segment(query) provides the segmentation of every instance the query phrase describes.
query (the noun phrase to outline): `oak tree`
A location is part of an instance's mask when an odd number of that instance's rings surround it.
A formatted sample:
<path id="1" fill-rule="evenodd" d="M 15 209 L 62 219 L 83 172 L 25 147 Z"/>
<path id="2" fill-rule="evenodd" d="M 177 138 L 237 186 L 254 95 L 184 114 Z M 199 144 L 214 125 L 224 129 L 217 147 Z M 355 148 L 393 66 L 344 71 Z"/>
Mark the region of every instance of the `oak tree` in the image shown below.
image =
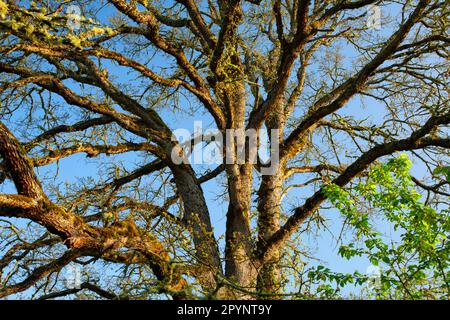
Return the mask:
<path id="1" fill-rule="evenodd" d="M 347 224 L 369 239 L 365 252 L 345 245 L 339 252 L 345 256 L 364 255 L 389 262 L 406 250 L 419 250 L 421 257 L 434 250 L 427 266 L 441 266 L 439 275 L 448 286 L 448 249 L 437 253 L 436 246 L 448 248 L 448 239 L 449 155 L 449 2 L 445 0 L 186 0 L 32 1 L 0 0 L 0 182 L 4 191 L 0 195 L 0 298 L 26 293 L 31 298 L 55 298 L 73 295 L 86 298 L 145 299 L 162 295 L 177 299 L 198 297 L 251 299 L 293 297 L 315 297 L 305 293 L 304 284 L 327 276 L 345 284 L 345 279 L 323 268 L 309 273 L 307 239 L 313 232 L 326 233 L 324 225 L 341 221 L 336 210 L 324 218 L 331 204 L 342 212 Z M 186 143 L 200 149 L 206 146 L 194 138 L 185 142 L 173 138 L 175 130 L 188 120 L 201 120 L 225 136 L 228 129 L 256 131 L 260 142 L 263 130 L 277 133 L 270 136 L 279 161 L 251 160 L 250 141 L 240 162 L 238 146 L 233 144 L 227 155 L 234 161 L 225 161 L 212 168 L 190 162 L 187 154 L 181 164 L 174 160 L 173 152 L 182 154 Z M 409 236 L 407 244 L 389 252 L 366 220 L 382 213 Z M 65 272 L 72 264 L 97 272 L 97 277 L 86 275 L 78 286 L 66 288 L 60 284 Z M 420 170 L 409 175 L 405 162 L 392 160 L 380 168 L 375 166 L 398 157 L 397 152 L 406 152 Z M 404 277 L 420 272 L 420 263 L 398 275 L 397 286 L 411 289 Z M 440 238 L 429 242 L 426 251 L 414 234 L 429 235 L 439 231 Z M 424 221 L 432 226 L 425 230 L 416 221 Z M 213 200 L 207 193 L 210 189 L 218 194 Z M 261 174 L 270 165 L 272 174 Z M 400 298 L 425 297 L 405 294 Z M 219 206 L 227 207 L 223 216 Z"/>

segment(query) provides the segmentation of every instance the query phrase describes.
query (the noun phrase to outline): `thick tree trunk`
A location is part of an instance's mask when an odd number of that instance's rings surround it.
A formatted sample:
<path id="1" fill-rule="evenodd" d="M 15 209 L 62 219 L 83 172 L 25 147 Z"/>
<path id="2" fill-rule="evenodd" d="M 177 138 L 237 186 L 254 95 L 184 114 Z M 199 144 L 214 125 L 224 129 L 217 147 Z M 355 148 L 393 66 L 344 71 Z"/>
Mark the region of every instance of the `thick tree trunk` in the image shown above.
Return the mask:
<path id="1" fill-rule="evenodd" d="M 267 176 L 263 176 L 258 195 L 258 247 L 259 251 L 263 247 L 267 240 L 271 238 L 274 233 L 279 230 L 280 226 L 281 203 L 283 179 L 283 172 L 279 168 L 274 175 Z M 279 250 L 275 250 L 272 255 L 270 260 L 261 267 L 258 274 L 257 288 L 258 292 L 268 294 L 267 298 L 274 299 L 280 290 L 280 282 L 281 278 L 279 266 L 280 253 Z"/>
<path id="2" fill-rule="evenodd" d="M 192 236 L 196 251 L 197 264 L 201 267 L 195 275 L 203 287 L 208 290 L 214 290 L 216 286 L 216 279 L 218 275 L 222 275 L 222 270 L 218 246 L 215 240 L 209 213 L 203 193 L 196 180 L 193 170 L 187 166 L 175 166 L 171 167 L 175 179 L 178 192 L 183 202 L 184 210 L 183 220 L 186 224 Z"/>
<path id="3" fill-rule="evenodd" d="M 263 176 L 258 193 L 258 238 L 257 247 L 258 251 L 262 249 L 266 243 L 280 228 L 281 202 L 282 197 L 284 176 L 285 161 L 283 160 L 278 163 L 273 165 L 277 165 L 272 175 L 267 175 Z M 266 294 L 259 297 L 263 298 L 275 299 L 280 291 L 281 272 L 279 267 L 280 259 L 280 250 L 273 250 L 269 260 L 264 265 L 260 266 L 257 279 L 257 288 L 258 292 Z M 281 99 L 273 105 L 274 111 L 266 123 L 267 129 L 274 129 L 278 130 L 278 142 L 280 146 L 282 145 L 285 120 L 284 99 Z"/>
<path id="4" fill-rule="evenodd" d="M 251 236 L 250 223 L 252 176 L 253 165 L 248 160 L 249 147 L 246 143 L 245 154 L 245 163 L 241 164 L 238 160 L 238 154 L 236 145 L 227 148 L 227 158 L 232 160 L 232 163 L 226 165 L 226 170 L 228 182 L 228 186 L 229 204 L 227 213 L 226 234 L 225 265 L 225 276 L 243 290 L 233 290 L 230 298 L 249 299 L 253 297 L 246 292 L 254 291 L 256 284 L 256 270 L 252 263 L 252 256 L 254 252 L 254 244 Z M 228 127 L 235 130 L 244 130 L 246 94 L 244 84 L 239 82 L 228 86 L 226 92 L 226 97 L 232 119 Z"/>
<path id="5" fill-rule="evenodd" d="M 227 215 L 226 231 L 225 272 L 226 277 L 231 281 L 244 289 L 242 293 L 236 292 L 234 298 L 251 298 L 244 291 L 253 291 L 256 283 L 256 270 L 252 264 L 253 242 L 251 238 L 250 223 L 250 203 L 251 199 L 250 195 L 251 175 L 252 166 L 246 165 L 240 166 L 238 165 L 229 165 L 227 169 L 229 184 L 229 194 L 230 200 Z"/>

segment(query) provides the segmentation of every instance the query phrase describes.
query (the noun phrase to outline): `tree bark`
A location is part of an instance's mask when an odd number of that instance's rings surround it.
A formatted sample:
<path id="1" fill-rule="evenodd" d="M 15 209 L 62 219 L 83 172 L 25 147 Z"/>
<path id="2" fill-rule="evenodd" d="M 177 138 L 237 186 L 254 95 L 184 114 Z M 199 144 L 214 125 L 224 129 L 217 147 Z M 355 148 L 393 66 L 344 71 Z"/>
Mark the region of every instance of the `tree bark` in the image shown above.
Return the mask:
<path id="1" fill-rule="evenodd" d="M 278 231 L 280 227 L 281 203 L 283 180 L 283 172 L 280 166 L 273 175 L 263 176 L 261 184 L 258 193 L 258 242 L 258 250 L 261 250 L 266 242 L 272 237 L 274 233 Z M 257 282 L 257 291 L 268 295 L 267 297 L 271 299 L 276 298 L 276 294 L 280 292 L 280 285 L 281 275 L 279 266 L 280 254 L 280 250 L 274 250 L 270 258 L 259 270 Z"/>
<path id="2" fill-rule="evenodd" d="M 225 265 L 225 276 L 231 281 L 243 289 L 241 292 L 235 290 L 230 298 L 250 299 L 253 297 L 244 291 L 254 291 L 256 283 L 256 270 L 252 262 L 252 255 L 254 251 L 254 246 L 251 235 L 250 223 L 252 176 L 253 165 L 248 162 L 249 147 L 245 142 L 245 163 L 241 164 L 238 161 L 237 143 L 231 146 L 227 146 L 227 152 L 232 152 L 226 156 L 233 160 L 233 164 L 226 164 L 226 169 L 228 184 L 229 205 L 227 213 L 226 232 Z M 225 96 L 231 115 L 230 128 L 236 130 L 244 130 L 246 94 L 245 87 L 241 81 L 227 86 Z"/>

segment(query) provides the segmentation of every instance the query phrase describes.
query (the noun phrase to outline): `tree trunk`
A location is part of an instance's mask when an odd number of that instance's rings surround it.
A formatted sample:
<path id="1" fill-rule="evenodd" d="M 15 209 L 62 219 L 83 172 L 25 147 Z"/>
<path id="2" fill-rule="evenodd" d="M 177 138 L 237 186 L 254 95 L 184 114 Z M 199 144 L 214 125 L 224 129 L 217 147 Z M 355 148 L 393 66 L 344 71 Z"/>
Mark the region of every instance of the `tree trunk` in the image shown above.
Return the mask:
<path id="1" fill-rule="evenodd" d="M 249 149 L 246 143 L 244 164 L 238 163 L 238 153 L 235 144 L 231 149 L 228 145 L 227 152 L 227 157 L 234 162 L 231 164 L 226 164 L 226 170 L 228 182 L 229 207 L 227 212 L 226 235 L 225 264 L 225 274 L 227 278 L 243 290 L 234 290 L 229 298 L 250 299 L 253 297 L 245 291 L 254 291 L 256 284 L 256 270 L 252 263 L 252 255 L 254 251 L 254 244 L 251 237 L 250 222 L 252 175 L 253 165 L 248 162 L 248 157 Z M 226 97 L 232 119 L 229 125 L 230 129 L 240 130 L 244 130 L 246 94 L 244 84 L 240 82 L 228 86 L 226 93 Z"/>
<path id="2" fill-rule="evenodd" d="M 283 180 L 283 173 L 280 166 L 273 175 L 262 176 L 262 182 L 258 191 L 258 251 L 262 248 L 266 241 L 271 238 L 274 233 L 279 230 L 280 226 L 281 203 Z M 261 267 L 258 274 L 257 288 L 258 292 L 268 294 L 267 298 L 273 299 L 277 297 L 276 294 L 280 292 L 280 284 L 281 276 L 279 266 L 280 253 L 279 250 L 275 250 L 272 255 L 270 260 Z"/>
<path id="3" fill-rule="evenodd" d="M 250 223 L 250 191 L 251 173 L 252 167 L 247 165 L 240 166 L 238 165 L 228 165 L 227 169 L 229 184 L 229 194 L 230 200 L 227 215 L 226 231 L 225 270 L 225 274 L 228 279 L 245 290 L 251 291 L 255 288 L 256 272 L 251 260 L 253 251 L 253 243 L 251 238 Z M 246 294 L 237 292 L 233 298 L 251 298 Z"/>
<path id="4" fill-rule="evenodd" d="M 282 192 L 284 177 L 285 160 L 283 160 L 278 163 L 273 165 L 277 165 L 272 175 L 268 175 L 262 176 L 262 180 L 258 192 L 258 236 L 257 249 L 259 251 L 280 227 L 281 206 Z M 280 259 L 280 250 L 273 250 L 270 258 L 265 264 L 260 267 L 257 279 L 257 291 L 268 295 L 259 296 L 262 298 L 275 299 L 281 288 L 281 273 L 279 265 Z M 266 123 L 267 128 L 270 130 L 274 129 L 278 130 L 278 142 L 280 146 L 282 145 L 285 120 L 284 99 L 280 98 L 273 106 L 274 111 Z"/>
<path id="5" fill-rule="evenodd" d="M 183 202 L 184 210 L 183 220 L 187 225 L 188 229 L 191 233 L 196 251 L 196 258 L 198 263 L 201 268 L 201 272 L 196 276 L 202 286 L 208 290 L 213 290 L 216 286 L 216 276 L 222 274 L 219 249 L 214 237 L 213 230 L 208 209 L 206 203 L 203 192 L 197 182 L 193 170 L 187 166 L 176 166 L 171 166 L 179 194 Z"/>

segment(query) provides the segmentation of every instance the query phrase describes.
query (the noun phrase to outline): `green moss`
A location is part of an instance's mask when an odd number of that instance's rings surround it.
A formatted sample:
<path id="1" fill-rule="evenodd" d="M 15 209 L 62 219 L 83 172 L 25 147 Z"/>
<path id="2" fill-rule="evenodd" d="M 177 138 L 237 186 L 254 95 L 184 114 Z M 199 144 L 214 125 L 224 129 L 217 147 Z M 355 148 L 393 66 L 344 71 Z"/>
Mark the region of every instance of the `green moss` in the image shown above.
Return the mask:
<path id="1" fill-rule="evenodd" d="M 75 35 L 73 34 L 69 34 L 67 37 L 71 44 L 75 46 L 76 47 L 81 48 L 81 39 Z"/>
<path id="2" fill-rule="evenodd" d="M 35 30 L 35 27 L 31 24 L 30 24 L 25 27 L 25 31 L 28 36 L 31 36 Z"/>
<path id="3" fill-rule="evenodd" d="M 0 0 L 0 17 L 1 19 L 5 19 L 8 11 L 8 5 L 2 0 Z"/>
<path id="4" fill-rule="evenodd" d="M 102 35 L 105 33 L 105 30 L 101 28 L 97 27 L 93 27 L 90 31 L 90 32 L 93 36 L 97 36 Z"/>

